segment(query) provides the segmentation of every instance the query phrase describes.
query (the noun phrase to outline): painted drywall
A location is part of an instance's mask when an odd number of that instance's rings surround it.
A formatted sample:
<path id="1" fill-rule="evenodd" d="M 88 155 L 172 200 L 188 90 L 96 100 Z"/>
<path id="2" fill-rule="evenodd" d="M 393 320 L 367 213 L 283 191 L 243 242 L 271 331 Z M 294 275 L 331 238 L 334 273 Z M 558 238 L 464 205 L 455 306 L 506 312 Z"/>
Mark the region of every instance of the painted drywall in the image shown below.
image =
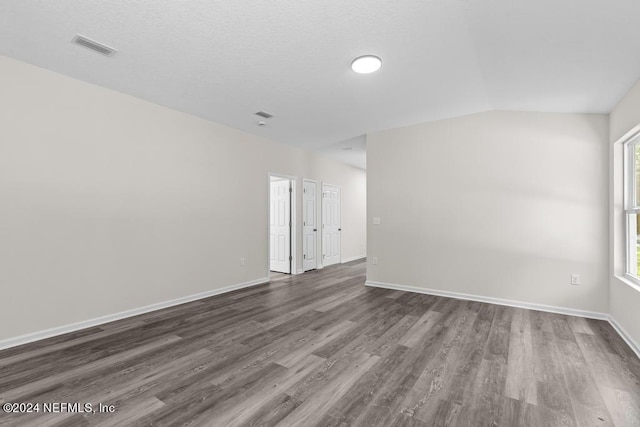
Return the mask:
<path id="1" fill-rule="evenodd" d="M 0 57 L 0 290 L 0 340 L 10 338 L 267 277 L 268 172 L 298 176 L 298 191 L 303 177 L 343 185 L 344 217 L 343 258 L 359 256 L 365 233 L 365 171 L 122 94 L 4 57 Z M 298 234 L 298 268 L 301 268 L 302 244 Z M 301 217 L 301 198 L 299 193 L 297 215 Z M 247 266 L 240 266 L 240 257 L 245 257 Z"/>
<path id="2" fill-rule="evenodd" d="M 623 197 L 623 152 L 621 139 L 634 130 L 640 130 L 640 82 L 637 82 L 610 113 L 610 257 L 610 314 L 636 344 L 636 348 L 640 343 L 640 287 L 630 284 L 622 278 L 624 274 L 625 251 Z"/>
<path id="3" fill-rule="evenodd" d="M 431 289 L 602 313 L 608 312 L 607 142 L 608 138 L 608 117 L 603 115 L 503 112 L 490 112 L 396 129 L 368 135 L 367 148 L 368 260 L 366 277 L 369 281 Z M 571 273 L 580 274 L 582 283 L 577 287 L 570 284 Z M 380 225 L 372 225 L 372 217 L 380 218 Z M 378 258 L 378 266 L 372 263 L 374 257 Z"/>

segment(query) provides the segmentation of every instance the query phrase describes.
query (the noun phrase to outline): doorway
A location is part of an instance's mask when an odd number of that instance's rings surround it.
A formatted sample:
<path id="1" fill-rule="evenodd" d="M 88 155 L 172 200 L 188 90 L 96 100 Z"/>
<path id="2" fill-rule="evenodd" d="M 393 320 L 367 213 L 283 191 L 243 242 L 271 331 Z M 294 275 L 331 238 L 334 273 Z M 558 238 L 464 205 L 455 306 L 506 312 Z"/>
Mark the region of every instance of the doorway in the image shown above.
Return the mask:
<path id="1" fill-rule="evenodd" d="M 303 184 L 303 226 L 302 230 L 303 234 L 303 271 L 309 271 L 317 268 L 317 233 L 318 229 L 317 220 L 317 181 L 304 179 Z"/>
<path id="2" fill-rule="evenodd" d="M 323 266 L 333 265 L 341 262 L 341 189 L 339 186 L 322 183 L 322 239 L 323 261 Z"/>
<path id="3" fill-rule="evenodd" d="M 290 177 L 285 175 L 269 174 L 269 237 L 268 241 L 269 257 L 268 256 L 269 264 L 268 269 L 273 272 L 292 274 L 295 270 L 295 194 L 295 177 Z"/>

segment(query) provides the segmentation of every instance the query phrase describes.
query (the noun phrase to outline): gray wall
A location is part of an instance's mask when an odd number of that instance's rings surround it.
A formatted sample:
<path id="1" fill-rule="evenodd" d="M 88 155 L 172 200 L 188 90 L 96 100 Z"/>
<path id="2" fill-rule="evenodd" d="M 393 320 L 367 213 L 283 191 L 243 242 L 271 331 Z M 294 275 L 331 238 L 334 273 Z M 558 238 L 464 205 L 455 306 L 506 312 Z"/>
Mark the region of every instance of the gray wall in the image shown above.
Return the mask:
<path id="1" fill-rule="evenodd" d="M 607 115 L 490 112 L 370 134 L 367 141 L 368 205 L 368 253 L 367 277 L 369 281 L 423 288 L 603 313 L 608 311 L 607 139 L 608 119 Z M 571 273 L 581 274 L 582 285 L 569 285 Z M 380 217 L 381 225 L 372 225 L 372 217 Z M 377 257 L 380 264 L 372 265 L 372 258 Z"/>
<path id="2" fill-rule="evenodd" d="M 172 110 L 0 56 L 0 290 L 0 341 L 6 339 L 267 277 L 268 172 L 299 176 L 297 215 L 301 219 L 302 177 L 343 186 L 343 259 L 363 255 L 366 242 L 365 214 L 366 180 L 365 171 Z M 302 243 L 298 235 L 298 270 L 301 266 Z M 246 257 L 247 266 L 240 266 L 240 257 Z"/>

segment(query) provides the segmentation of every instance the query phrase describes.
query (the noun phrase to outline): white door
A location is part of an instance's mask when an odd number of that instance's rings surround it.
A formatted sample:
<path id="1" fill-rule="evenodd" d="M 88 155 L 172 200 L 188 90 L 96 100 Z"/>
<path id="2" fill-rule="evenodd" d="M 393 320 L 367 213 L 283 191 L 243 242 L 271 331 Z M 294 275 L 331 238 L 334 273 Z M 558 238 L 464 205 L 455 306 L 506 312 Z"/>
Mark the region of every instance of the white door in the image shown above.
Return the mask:
<path id="1" fill-rule="evenodd" d="M 322 209 L 323 235 L 322 239 L 323 259 L 323 267 L 341 262 L 341 241 L 340 237 L 341 231 L 341 223 L 340 188 L 332 185 L 323 184 L 322 189 Z"/>
<path id="2" fill-rule="evenodd" d="M 316 182 L 308 181 L 303 181 L 303 272 L 317 268 L 317 259 L 316 255 L 317 241 L 317 223 L 316 219 L 317 215 L 316 204 L 317 197 Z"/>
<path id="3" fill-rule="evenodd" d="M 291 188 L 289 180 L 278 180 L 270 182 L 270 270 L 285 273 L 291 273 L 290 251 L 291 241 L 290 208 Z"/>

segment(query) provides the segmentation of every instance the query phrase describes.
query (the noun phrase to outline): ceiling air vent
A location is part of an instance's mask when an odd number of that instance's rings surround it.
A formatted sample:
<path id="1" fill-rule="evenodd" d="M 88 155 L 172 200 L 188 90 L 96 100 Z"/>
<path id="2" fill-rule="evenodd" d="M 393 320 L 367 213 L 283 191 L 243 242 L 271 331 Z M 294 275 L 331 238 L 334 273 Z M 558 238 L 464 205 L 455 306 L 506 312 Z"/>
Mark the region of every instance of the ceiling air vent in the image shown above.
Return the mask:
<path id="1" fill-rule="evenodd" d="M 92 50 L 106 56 L 112 56 L 116 51 L 115 49 L 103 44 L 90 39 L 84 36 L 78 34 L 73 38 L 72 43 L 76 44 Z"/>
<path id="2" fill-rule="evenodd" d="M 263 111 L 260 111 L 255 113 L 255 115 L 257 115 L 266 119 L 272 118 L 274 116 L 271 114 Z"/>

